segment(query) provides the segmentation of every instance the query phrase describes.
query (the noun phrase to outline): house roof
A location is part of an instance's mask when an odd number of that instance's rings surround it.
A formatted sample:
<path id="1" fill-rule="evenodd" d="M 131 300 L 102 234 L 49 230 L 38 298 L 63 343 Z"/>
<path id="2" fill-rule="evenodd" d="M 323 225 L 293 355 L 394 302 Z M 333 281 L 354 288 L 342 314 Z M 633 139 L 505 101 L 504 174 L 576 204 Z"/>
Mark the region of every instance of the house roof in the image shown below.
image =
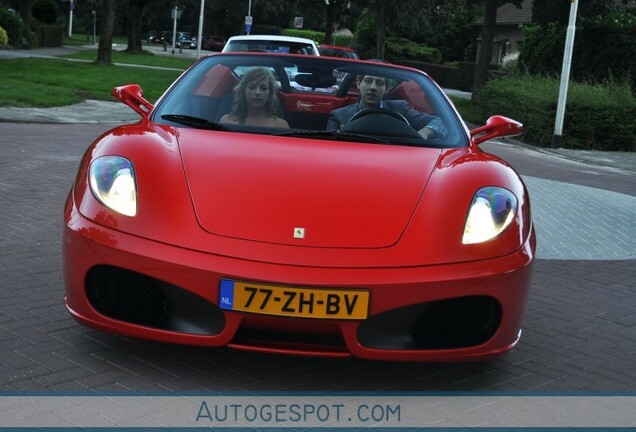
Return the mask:
<path id="1" fill-rule="evenodd" d="M 511 3 L 507 3 L 497 9 L 497 14 L 496 25 L 509 25 L 526 24 L 532 22 L 532 14 L 533 0 L 523 0 L 521 9 Z M 475 25 L 482 26 L 484 21 L 483 17 L 475 21 Z"/>

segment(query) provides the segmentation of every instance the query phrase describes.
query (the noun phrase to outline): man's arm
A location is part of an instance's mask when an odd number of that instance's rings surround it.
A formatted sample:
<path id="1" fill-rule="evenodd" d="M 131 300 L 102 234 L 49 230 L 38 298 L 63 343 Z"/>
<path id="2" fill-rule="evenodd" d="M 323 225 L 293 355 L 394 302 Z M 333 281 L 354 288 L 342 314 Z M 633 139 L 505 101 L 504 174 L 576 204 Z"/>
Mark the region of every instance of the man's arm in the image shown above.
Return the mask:
<path id="1" fill-rule="evenodd" d="M 339 130 L 341 125 L 340 122 L 337 117 L 334 110 L 330 112 L 326 128 L 327 131 L 335 131 Z"/>
<path id="2" fill-rule="evenodd" d="M 439 117 L 430 114 L 417 111 L 410 107 L 410 105 L 405 101 L 384 101 L 389 107 L 405 116 L 413 128 L 417 130 L 425 139 L 432 138 L 444 137 L 447 131 L 442 121 Z"/>
<path id="3" fill-rule="evenodd" d="M 336 109 L 331 111 L 329 116 L 326 128 L 327 131 L 336 131 L 340 129 L 353 115 L 355 111 L 355 105 L 349 105 L 344 107 Z"/>

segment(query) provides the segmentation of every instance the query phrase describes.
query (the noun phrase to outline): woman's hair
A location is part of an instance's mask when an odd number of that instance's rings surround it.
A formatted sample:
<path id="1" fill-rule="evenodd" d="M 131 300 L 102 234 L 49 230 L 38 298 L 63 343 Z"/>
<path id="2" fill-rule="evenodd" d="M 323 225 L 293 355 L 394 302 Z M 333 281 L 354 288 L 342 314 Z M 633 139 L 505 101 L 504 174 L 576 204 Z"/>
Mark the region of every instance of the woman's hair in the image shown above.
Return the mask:
<path id="1" fill-rule="evenodd" d="M 261 80 L 266 77 L 268 86 L 270 91 L 266 105 L 268 115 L 275 116 L 278 111 L 278 100 L 275 94 L 277 87 L 276 81 L 271 71 L 263 67 L 251 67 L 246 73 L 242 75 L 238 84 L 233 91 L 233 99 L 232 114 L 236 116 L 241 124 L 244 124 L 247 114 L 247 105 L 245 99 L 245 93 L 247 85 L 252 82 Z"/>

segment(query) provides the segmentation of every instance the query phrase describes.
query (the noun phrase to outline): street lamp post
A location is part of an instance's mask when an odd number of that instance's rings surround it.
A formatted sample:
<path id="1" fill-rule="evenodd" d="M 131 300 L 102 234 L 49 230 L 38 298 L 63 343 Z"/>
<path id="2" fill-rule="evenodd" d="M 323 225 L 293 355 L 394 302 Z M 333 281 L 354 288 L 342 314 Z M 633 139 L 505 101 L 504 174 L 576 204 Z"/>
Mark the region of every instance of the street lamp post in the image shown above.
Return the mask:
<path id="1" fill-rule="evenodd" d="M 177 21 L 179 13 L 179 9 L 176 5 L 173 10 L 173 23 L 172 44 L 172 54 L 175 54 L 176 39 L 177 35 L 176 33 L 177 27 Z"/>
<path id="2" fill-rule="evenodd" d="M 198 31 L 197 44 L 197 58 L 200 58 L 201 54 L 202 40 L 202 34 L 203 24 L 204 14 L 205 0 L 201 0 L 200 10 L 199 23 Z"/>
<path id="3" fill-rule="evenodd" d="M 69 38 L 72 37 L 73 17 L 74 4 L 74 0 L 70 0 L 69 15 L 69 23 L 68 34 Z"/>
<path id="4" fill-rule="evenodd" d="M 251 6 L 252 0 L 248 0 L 248 13 L 246 19 L 246 34 L 248 35 L 250 34 L 251 24 Z M 249 24 L 247 23 L 248 19 L 250 21 Z"/>
<path id="5" fill-rule="evenodd" d="M 557 109 L 554 132 L 551 144 L 552 148 L 560 148 L 562 143 L 562 135 L 564 118 L 571 64 L 576 25 L 577 10 L 578 4 L 578 0 L 571 0 L 570 13 L 565 45 L 558 102 Z"/>

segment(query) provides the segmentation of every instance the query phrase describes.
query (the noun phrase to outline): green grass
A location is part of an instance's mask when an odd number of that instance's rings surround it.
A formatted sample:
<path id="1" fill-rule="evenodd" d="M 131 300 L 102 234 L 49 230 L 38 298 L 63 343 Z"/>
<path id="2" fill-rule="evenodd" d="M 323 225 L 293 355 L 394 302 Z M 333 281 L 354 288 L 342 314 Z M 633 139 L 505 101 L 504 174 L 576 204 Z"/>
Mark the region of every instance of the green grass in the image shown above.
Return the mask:
<path id="1" fill-rule="evenodd" d="M 124 51 L 112 50 L 111 55 L 112 62 L 117 63 L 134 64 L 151 66 L 172 68 L 184 70 L 194 63 L 195 59 L 190 59 L 160 55 L 156 55 L 149 51 L 145 51 L 141 54 L 131 54 Z M 63 56 L 62 57 L 67 58 L 80 59 L 84 60 L 95 61 L 97 57 L 97 49 L 88 49 L 79 51 L 75 53 Z"/>
<path id="2" fill-rule="evenodd" d="M 49 107 L 67 105 L 80 102 L 87 99 L 112 100 L 110 94 L 113 87 L 133 83 L 139 84 L 143 88 L 145 97 L 153 103 L 178 76 L 180 71 L 152 69 L 110 65 L 96 65 L 92 63 L 50 59 L 27 58 L 27 59 L 0 60 L 0 106 L 31 107 Z"/>
<path id="3" fill-rule="evenodd" d="M 63 44 L 70 46 L 81 46 L 91 44 L 94 38 L 91 33 L 87 38 L 86 34 L 75 33 L 70 37 L 65 37 Z M 127 44 L 127 38 L 121 37 L 113 37 L 113 43 L 118 44 Z M 99 28 L 96 35 L 96 43 L 100 42 L 99 41 Z"/>
<path id="4" fill-rule="evenodd" d="M 193 63 L 192 59 L 177 58 L 169 56 L 155 55 L 150 52 L 138 55 L 127 53 L 123 51 L 112 51 L 112 61 L 116 63 L 145 65 L 172 68 L 176 70 L 163 70 L 110 65 L 96 65 L 92 63 L 97 57 L 96 50 L 89 49 L 80 51 L 66 57 L 87 61 L 81 62 L 63 60 L 30 58 L 0 61 L 0 106 L 29 107 L 50 107 L 74 104 L 87 99 L 112 100 L 110 93 L 113 87 L 133 83 L 139 84 L 143 88 L 145 97 L 153 104 L 178 75 Z M 469 123 L 480 124 L 484 122 L 483 113 L 469 100 L 458 98 L 451 98 L 464 119 Z M 85 35 L 74 39 L 85 43 Z"/>

